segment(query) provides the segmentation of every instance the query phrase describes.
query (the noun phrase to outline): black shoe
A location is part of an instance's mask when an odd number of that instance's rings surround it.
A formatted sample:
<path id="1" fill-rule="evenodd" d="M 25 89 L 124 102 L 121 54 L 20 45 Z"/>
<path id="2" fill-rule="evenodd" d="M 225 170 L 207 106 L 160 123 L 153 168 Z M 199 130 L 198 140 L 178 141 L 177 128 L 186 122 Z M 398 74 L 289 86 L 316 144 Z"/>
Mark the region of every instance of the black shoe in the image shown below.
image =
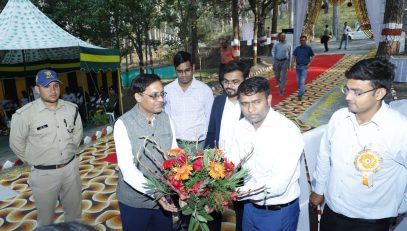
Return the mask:
<path id="1" fill-rule="evenodd" d="M 298 96 L 298 101 L 302 101 L 302 96 Z"/>
<path id="2" fill-rule="evenodd" d="M 340 49 L 342 48 L 337 48 Z"/>

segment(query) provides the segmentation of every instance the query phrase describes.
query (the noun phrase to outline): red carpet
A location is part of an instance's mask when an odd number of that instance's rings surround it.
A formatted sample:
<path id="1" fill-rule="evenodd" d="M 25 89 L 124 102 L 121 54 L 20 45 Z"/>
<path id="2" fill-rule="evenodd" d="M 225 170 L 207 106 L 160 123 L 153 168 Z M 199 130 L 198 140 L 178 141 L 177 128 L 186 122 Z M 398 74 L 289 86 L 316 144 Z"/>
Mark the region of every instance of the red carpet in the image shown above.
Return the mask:
<path id="1" fill-rule="evenodd" d="M 340 60 L 345 54 L 337 54 L 335 55 L 316 55 L 308 71 L 308 74 L 305 83 L 306 84 L 314 80 Z M 294 92 L 296 92 L 298 88 L 297 87 L 296 74 L 295 70 L 289 70 L 287 76 L 287 81 L 285 86 L 284 95 L 279 97 L 278 92 L 278 88 L 274 87 L 276 84 L 276 79 L 274 78 L 270 79 L 271 90 L 272 98 L 272 106 L 276 105 Z"/>
<path id="2" fill-rule="evenodd" d="M 105 161 L 111 163 L 115 163 L 116 165 L 117 161 L 117 156 L 115 152 L 108 155 L 108 156 L 103 159 L 100 160 Z"/>

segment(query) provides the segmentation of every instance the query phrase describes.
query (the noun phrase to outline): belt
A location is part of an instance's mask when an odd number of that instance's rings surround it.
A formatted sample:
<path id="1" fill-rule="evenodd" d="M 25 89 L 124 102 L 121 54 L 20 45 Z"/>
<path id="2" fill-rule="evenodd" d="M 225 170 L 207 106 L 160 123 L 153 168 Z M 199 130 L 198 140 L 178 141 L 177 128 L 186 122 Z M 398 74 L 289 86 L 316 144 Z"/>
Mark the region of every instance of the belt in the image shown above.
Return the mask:
<path id="1" fill-rule="evenodd" d="M 294 200 L 285 204 L 271 205 L 258 205 L 254 203 L 251 204 L 255 207 L 255 208 L 265 210 L 272 210 L 274 211 L 279 210 L 290 205 L 295 203 L 296 201 L 297 203 L 298 198 Z"/>
<path id="2" fill-rule="evenodd" d="M 326 205 L 326 207 L 334 213 L 337 217 L 350 221 L 362 223 L 375 224 L 379 224 L 388 223 L 390 224 L 394 222 L 396 218 L 391 217 L 391 218 L 374 219 L 370 219 L 354 218 L 348 217 L 346 216 L 335 212 Z"/>
<path id="3" fill-rule="evenodd" d="M 69 161 L 63 164 L 53 165 L 38 165 L 34 166 L 34 168 L 43 170 L 58 169 L 63 167 L 69 164 L 75 157 L 74 155 Z"/>
<path id="4" fill-rule="evenodd" d="M 307 66 L 309 64 L 296 64 L 299 66 Z"/>
<path id="5" fill-rule="evenodd" d="M 196 144 L 196 141 L 191 141 L 185 140 L 177 139 L 175 140 L 179 143 L 192 144 Z M 198 141 L 198 143 L 201 143 L 205 141 L 206 140 L 202 140 Z"/>
<path id="6" fill-rule="evenodd" d="M 288 59 L 286 58 L 282 59 L 278 59 L 276 58 L 277 61 L 284 61 Z"/>

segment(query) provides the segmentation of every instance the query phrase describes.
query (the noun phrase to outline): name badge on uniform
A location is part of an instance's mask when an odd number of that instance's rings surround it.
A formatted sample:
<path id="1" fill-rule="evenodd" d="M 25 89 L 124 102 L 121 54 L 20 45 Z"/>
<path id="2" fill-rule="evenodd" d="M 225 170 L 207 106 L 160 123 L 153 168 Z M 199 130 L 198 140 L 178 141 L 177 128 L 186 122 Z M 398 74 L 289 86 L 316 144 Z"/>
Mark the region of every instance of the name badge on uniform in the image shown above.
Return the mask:
<path id="1" fill-rule="evenodd" d="M 354 161 L 356 169 L 361 172 L 362 172 L 362 184 L 368 187 L 372 187 L 373 185 L 373 173 L 375 173 L 380 170 L 383 161 L 381 157 L 377 152 L 370 149 L 364 149 L 358 153 Z"/>
<path id="2" fill-rule="evenodd" d="M 36 128 L 37 130 L 38 131 L 48 127 L 48 125 L 46 124 L 44 125 L 43 125 L 39 127 Z"/>

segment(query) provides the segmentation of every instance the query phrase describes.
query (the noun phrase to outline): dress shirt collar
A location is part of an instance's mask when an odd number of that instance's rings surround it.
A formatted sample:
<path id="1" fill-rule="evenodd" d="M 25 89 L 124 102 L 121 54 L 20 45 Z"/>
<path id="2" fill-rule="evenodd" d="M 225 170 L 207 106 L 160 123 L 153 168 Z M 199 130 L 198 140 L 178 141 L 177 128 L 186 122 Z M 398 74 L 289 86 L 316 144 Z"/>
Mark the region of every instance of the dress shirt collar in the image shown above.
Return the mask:
<path id="1" fill-rule="evenodd" d="M 383 101 L 381 106 L 377 112 L 375 113 L 370 121 L 364 124 L 373 123 L 377 126 L 382 126 L 387 122 L 386 115 L 388 114 L 389 106 L 388 104 L 387 104 Z M 348 110 L 348 115 L 347 113 L 346 118 L 351 118 L 351 120 L 357 124 L 356 116 L 353 112 L 349 111 Z"/>
<path id="2" fill-rule="evenodd" d="M 268 112 L 265 118 L 260 126 L 257 130 L 259 130 L 263 128 L 263 127 L 270 126 L 273 122 L 272 116 L 274 115 L 275 111 L 270 107 Z M 256 131 L 256 130 L 251 122 L 250 122 L 245 116 L 243 120 L 246 121 L 246 126 L 247 128 L 251 128 L 252 130 Z"/>
<path id="3" fill-rule="evenodd" d="M 36 104 L 39 109 L 39 111 L 44 111 L 42 110 L 48 109 L 41 98 L 39 98 L 38 100 L 37 98 Z M 56 109 L 60 109 L 61 107 L 65 105 L 63 101 L 58 99 L 58 101 Z"/>
<path id="4" fill-rule="evenodd" d="M 200 88 L 199 87 L 197 81 L 195 78 L 196 77 L 193 77 L 191 83 L 191 84 L 187 89 L 187 90 L 192 89 Z M 176 84 L 175 84 L 177 88 L 178 89 L 182 91 L 183 91 L 183 90 L 180 85 L 178 81 L 178 77 L 175 81 L 176 81 Z"/>

